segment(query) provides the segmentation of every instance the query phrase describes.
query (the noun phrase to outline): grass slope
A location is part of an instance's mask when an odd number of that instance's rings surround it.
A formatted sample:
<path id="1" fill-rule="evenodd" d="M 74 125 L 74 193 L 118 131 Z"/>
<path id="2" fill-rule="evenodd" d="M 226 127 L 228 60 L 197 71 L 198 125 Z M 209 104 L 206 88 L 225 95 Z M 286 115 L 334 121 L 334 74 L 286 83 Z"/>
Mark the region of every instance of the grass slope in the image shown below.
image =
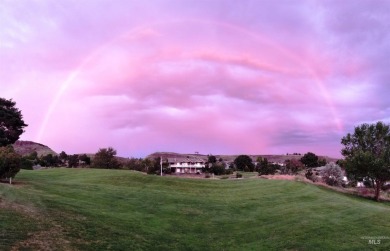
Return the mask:
<path id="1" fill-rule="evenodd" d="M 15 186 L 0 184 L 0 197 L 21 209 L 3 207 L 0 211 L 0 234 L 2 241 L 0 249 L 23 248 L 42 249 L 42 245 L 48 245 L 55 250 L 371 250 L 390 250 L 390 239 L 381 240 L 380 245 L 372 245 L 362 236 L 386 236 L 390 238 L 390 205 L 366 200 L 338 193 L 300 182 L 262 179 L 220 180 L 183 179 L 172 177 L 149 176 L 129 171 L 80 169 L 53 169 L 38 171 L 23 171 L 16 177 L 20 184 Z"/>

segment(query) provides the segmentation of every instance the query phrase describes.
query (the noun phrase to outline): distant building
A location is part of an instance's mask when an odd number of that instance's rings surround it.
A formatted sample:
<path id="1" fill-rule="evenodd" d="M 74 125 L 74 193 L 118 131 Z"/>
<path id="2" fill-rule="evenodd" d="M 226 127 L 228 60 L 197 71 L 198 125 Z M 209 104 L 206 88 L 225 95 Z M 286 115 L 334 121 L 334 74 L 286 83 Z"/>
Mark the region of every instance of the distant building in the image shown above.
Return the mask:
<path id="1" fill-rule="evenodd" d="M 194 157 L 188 157 L 190 156 L 186 157 L 172 158 L 167 158 L 170 167 L 173 173 L 180 174 L 198 174 L 202 173 L 202 168 L 206 167 L 205 166 L 205 162 L 203 159 Z"/>

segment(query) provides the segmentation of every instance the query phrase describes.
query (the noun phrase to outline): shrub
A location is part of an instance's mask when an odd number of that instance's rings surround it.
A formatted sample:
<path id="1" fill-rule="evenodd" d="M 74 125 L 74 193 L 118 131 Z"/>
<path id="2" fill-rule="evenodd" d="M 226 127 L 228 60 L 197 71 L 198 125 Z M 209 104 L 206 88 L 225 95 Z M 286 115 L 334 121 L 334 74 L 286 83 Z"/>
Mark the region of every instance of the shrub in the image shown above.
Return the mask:
<path id="1" fill-rule="evenodd" d="M 310 168 L 308 169 L 307 170 L 305 174 L 305 177 L 310 180 L 314 182 L 317 182 L 318 180 L 317 176 L 314 174 L 313 173 L 311 169 Z"/>
<path id="2" fill-rule="evenodd" d="M 215 174 L 216 175 L 220 175 L 225 174 L 225 164 L 221 162 L 217 163 L 213 163 L 210 168 L 210 172 Z"/>
<path id="3" fill-rule="evenodd" d="M 33 170 L 33 161 L 25 157 L 24 156 L 21 160 L 20 166 L 21 164 L 21 169 L 29 170 Z"/>
<path id="4" fill-rule="evenodd" d="M 300 171 L 304 169 L 304 165 L 303 164 L 300 160 L 294 159 L 290 159 L 285 161 L 285 165 L 280 168 L 281 172 L 281 174 L 296 174 Z"/>
<path id="5" fill-rule="evenodd" d="M 280 168 L 280 165 L 276 164 L 272 164 L 268 163 L 267 165 L 263 166 L 259 169 L 258 168 L 259 175 L 271 175 L 275 174 L 278 168 Z"/>
<path id="6" fill-rule="evenodd" d="M 236 174 L 236 178 L 242 178 L 243 175 L 242 174 L 237 172 Z"/>
<path id="7" fill-rule="evenodd" d="M 0 179 L 5 179 L 14 178 L 16 174 L 20 171 L 21 157 L 20 155 L 15 152 L 12 146 L 8 146 L 6 147 L 0 147 Z"/>
<path id="8" fill-rule="evenodd" d="M 343 182 L 343 173 L 340 167 L 336 164 L 332 162 L 327 164 L 326 164 L 325 168 L 320 172 L 322 179 L 325 183 L 331 186 L 341 186 Z"/>

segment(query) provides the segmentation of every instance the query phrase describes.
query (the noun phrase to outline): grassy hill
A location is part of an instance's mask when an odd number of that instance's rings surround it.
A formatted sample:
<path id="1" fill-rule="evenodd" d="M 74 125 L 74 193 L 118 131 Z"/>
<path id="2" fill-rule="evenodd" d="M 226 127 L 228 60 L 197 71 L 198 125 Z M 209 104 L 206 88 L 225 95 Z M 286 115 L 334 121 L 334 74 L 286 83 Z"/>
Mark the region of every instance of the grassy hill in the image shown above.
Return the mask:
<path id="1" fill-rule="evenodd" d="M 335 192 L 305 183 L 290 181 L 257 179 L 227 180 L 209 180 L 151 176 L 135 172 L 118 170 L 64 169 L 29 171 L 23 170 L 16 176 L 17 185 L 0 184 L 0 250 L 8 250 L 13 247 L 17 250 L 104 250 L 371 250 L 390 250 L 390 203 L 380 203 Z M 369 244 L 364 236 L 385 236 L 378 245 Z"/>

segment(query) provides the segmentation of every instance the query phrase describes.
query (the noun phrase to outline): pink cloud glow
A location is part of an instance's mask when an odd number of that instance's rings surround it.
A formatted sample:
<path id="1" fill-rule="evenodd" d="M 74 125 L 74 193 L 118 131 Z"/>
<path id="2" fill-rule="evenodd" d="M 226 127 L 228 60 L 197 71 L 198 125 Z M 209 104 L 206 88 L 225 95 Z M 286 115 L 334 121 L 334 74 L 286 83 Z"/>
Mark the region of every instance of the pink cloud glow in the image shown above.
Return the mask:
<path id="1" fill-rule="evenodd" d="M 94 152 L 102 147 L 113 146 L 121 156 L 144 156 L 155 151 L 199 152 L 204 153 L 260 153 L 313 152 L 340 157 L 340 138 L 359 123 L 380 120 L 389 122 L 389 87 L 385 84 L 390 78 L 387 72 L 388 60 L 382 53 L 390 52 L 388 32 L 385 23 L 390 21 L 384 10 L 389 10 L 390 4 L 384 0 L 368 6 L 366 1 L 316 1 L 304 1 L 293 6 L 287 1 L 177 1 L 173 0 L 163 1 L 69 1 L 60 2 L 46 1 L 35 2 L 15 1 L 6 2 L 0 18 L 5 21 L 0 24 L 1 96 L 15 99 L 29 126 L 21 139 L 38 141 L 58 151 L 64 150 L 69 153 Z"/>

